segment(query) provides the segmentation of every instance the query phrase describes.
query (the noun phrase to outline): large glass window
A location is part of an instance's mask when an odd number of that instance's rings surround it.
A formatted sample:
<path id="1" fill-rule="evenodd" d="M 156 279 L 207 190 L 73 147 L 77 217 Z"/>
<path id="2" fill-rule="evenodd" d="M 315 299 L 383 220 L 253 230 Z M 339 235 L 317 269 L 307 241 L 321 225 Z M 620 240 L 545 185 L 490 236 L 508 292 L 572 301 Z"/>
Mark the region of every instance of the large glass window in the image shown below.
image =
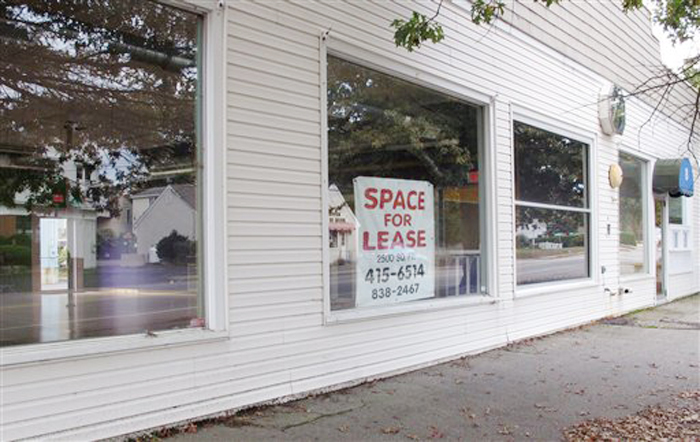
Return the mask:
<path id="1" fill-rule="evenodd" d="M 0 4 L 0 330 L 0 346 L 156 331 L 203 325 L 198 257 L 199 234 L 198 115 L 200 17 L 184 11 L 145 0 L 24 0 Z"/>
<path id="2" fill-rule="evenodd" d="M 520 122 L 514 121 L 516 212 L 517 281 L 518 285 L 585 278 L 589 276 L 589 255 L 590 213 L 588 191 L 588 144 Z"/>
<path id="3" fill-rule="evenodd" d="M 623 171 L 623 181 L 619 191 L 619 212 L 620 234 L 619 248 L 620 268 L 620 274 L 625 275 L 646 272 L 646 228 L 645 230 L 647 192 L 646 187 L 645 162 L 627 154 L 621 152 L 619 156 L 619 163 Z"/>
<path id="4" fill-rule="evenodd" d="M 329 183 L 328 200 L 331 308 L 335 310 L 383 305 L 427 299 L 481 294 L 482 280 L 480 220 L 480 108 L 446 95 L 355 64 L 333 56 L 328 56 L 328 159 Z"/>
<path id="5" fill-rule="evenodd" d="M 669 198 L 668 208 L 669 214 L 669 224 L 684 225 L 684 197 L 677 197 L 675 198 Z"/>

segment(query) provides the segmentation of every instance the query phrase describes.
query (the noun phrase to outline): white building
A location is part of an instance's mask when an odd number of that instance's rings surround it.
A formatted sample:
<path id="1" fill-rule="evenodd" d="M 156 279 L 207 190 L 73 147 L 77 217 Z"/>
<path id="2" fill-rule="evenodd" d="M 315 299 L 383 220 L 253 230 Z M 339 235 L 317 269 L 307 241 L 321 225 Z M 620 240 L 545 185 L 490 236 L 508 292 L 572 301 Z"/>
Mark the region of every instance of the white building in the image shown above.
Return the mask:
<path id="1" fill-rule="evenodd" d="M 181 184 L 162 187 L 155 187 L 136 194 L 132 196 L 133 218 L 133 231 L 137 240 L 137 254 L 148 255 L 150 249 L 156 246 L 160 240 L 174 231 L 192 240 L 196 239 L 196 190 L 193 185 Z"/>
<path id="2" fill-rule="evenodd" d="M 195 13 L 204 25 L 201 68 L 201 180 L 202 206 L 200 313 L 189 328 L 144 333 L 0 347 L 2 440 L 43 439 L 83 440 L 112 437 L 259 404 L 337 388 L 418 368 L 687 296 L 700 291 L 700 205 L 695 197 L 669 198 L 668 188 L 652 191 L 657 162 L 685 157 L 690 124 L 671 105 L 694 103 L 694 90 L 680 86 L 658 113 L 653 98 L 630 96 L 626 99 L 626 127 L 622 135 L 604 133 L 597 108 L 601 92 L 614 84 L 629 92 L 654 74 L 649 67 L 659 64 L 658 42 L 652 35 L 647 10 L 623 14 L 619 2 L 563 2 L 546 9 L 541 3 L 519 3 L 490 28 L 471 24 L 468 2 L 445 0 L 439 18 L 447 34 L 444 42 L 409 53 L 394 46 L 389 22 L 415 9 L 431 17 L 438 4 L 431 2 L 165 0 L 161 3 Z M 358 215 L 357 206 L 364 203 L 378 225 L 359 225 L 356 250 L 349 250 L 344 272 L 336 272 L 328 207 L 339 201 L 332 183 Z M 520 225 L 535 217 L 550 229 L 546 235 L 579 231 L 559 250 L 529 249 L 515 240 Z M 353 194 L 352 180 L 359 175 L 394 179 L 382 188 Z M 610 186 L 609 166 L 620 163 L 624 170 L 640 170 L 618 189 Z M 563 178 L 550 184 L 533 158 L 542 158 Z M 434 207 L 435 223 L 416 223 L 416 212 Z M 191 65 L 184 57 L 166 57 L 158 66 Z M 371 258 L 378 268 L 370 273 L 358 263 Z M 190 214 L 183 209 L 168 214 L 169 222 Z M 661 240 L 655 245 L 655 219 L 660 221 Z M 478 170 L 478 186 L 464 175 Z M 460 190 L 465 197 L 445 197 Z"/>

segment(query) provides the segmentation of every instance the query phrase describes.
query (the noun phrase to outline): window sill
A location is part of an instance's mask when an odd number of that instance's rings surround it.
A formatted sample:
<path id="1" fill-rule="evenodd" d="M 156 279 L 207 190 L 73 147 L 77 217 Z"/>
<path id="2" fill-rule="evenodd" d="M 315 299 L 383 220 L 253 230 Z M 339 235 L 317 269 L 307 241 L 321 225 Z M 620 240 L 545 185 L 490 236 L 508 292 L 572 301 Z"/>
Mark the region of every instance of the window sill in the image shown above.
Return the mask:
<path id="1" fill-rule="evenodd" d="M 109 354 L 132 352 L 199 343 L 228 340 L 229 336 L 228 331 L 215 331 L 204 329 L 184 329 L 159 332 L 154 336 L 148 336 L 144 334 L 95 338 L 62 342 L 29 344 L 4 348 L 0 349 L 0 367 L 7 367 L 17 365 L 32 364 L 50 361 L 87 358 Z"/>
<path id="2" fill-rule="evenodd" d="M 581 280 L 558 282 L 534 284 L 530 286 L 522 288 L 516 288 L 514 299 L 533 297 L 541 295 L 547 295 L 555 293 L 576 290 L 580 290 L 592 288 L 597 288 L 600 286 L 598 282 L 589 278 L 590 279 Z"/>
<path id="3" fill-rule="evenodd" d="M 423 312 L 431 312 L 446 309 L 451 309 L 473 305 L 479 305 L 494 304 L 498 302 L 498 299 L 487 295 L 473 295 L 469 296 L 463 296 L 450 299 L 438 299 L 427 301 L 378 307 L 356 308 L 342 311 L 332 312 L 325 317 L 325 325 L 331 325 L 355 322 L 359 321 L 418 313 Z"/>

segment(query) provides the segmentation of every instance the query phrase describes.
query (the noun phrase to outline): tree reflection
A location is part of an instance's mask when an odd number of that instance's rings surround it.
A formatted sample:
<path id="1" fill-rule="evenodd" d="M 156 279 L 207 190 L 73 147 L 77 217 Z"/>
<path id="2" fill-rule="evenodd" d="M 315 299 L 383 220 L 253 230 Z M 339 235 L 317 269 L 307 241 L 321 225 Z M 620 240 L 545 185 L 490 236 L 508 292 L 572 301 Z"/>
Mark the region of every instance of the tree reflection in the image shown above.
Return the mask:
<path id="1" fill-rule="evenodd" d="M 165 14 L 162 6 L 150 1 L 132 0 L 71 0 L 58 2 L 5 0 L 0 3 L 0 166 L 0 204 L 11 207 L 16 204 L 17 194 L 23 194 L 21 204 L 28 209 L 63 204 L 86 204 L 97 210 L 119 211 L 119 198 L 126 193 L 165 182 L 193 182 L 195 166 L 195 104 L 197 92 L 197 21 L 188 13 L 171 8 Z M 83 173 L 72 177 L 65 172 L 68 164 Z"/>
<path id="2" fill-rule="evenodd" d="M 334 57 L 329 57 L 328 70 L 328 102 L 329 170 L 333 172 L 332 181 L 338 184 L 344 194 L 352 194 L 352 179 L 360 172 L 374 176 L 428 180 L 438 187 L 462 186 L 469 182 L 469 172 L 478 170 L 478 141 L 477 108 L 433 91 Z"/>

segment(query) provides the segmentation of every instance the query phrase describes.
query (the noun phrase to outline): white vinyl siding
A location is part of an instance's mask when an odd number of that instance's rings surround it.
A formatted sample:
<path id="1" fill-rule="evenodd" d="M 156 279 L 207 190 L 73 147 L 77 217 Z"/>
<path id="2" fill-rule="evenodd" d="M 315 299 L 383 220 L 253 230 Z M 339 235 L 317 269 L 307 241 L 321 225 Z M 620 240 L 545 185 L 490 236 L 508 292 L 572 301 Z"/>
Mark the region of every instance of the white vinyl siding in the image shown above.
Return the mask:
<path id="1" fill-rule="evenodd" d="M 411 53 L 395 48 L 388 24 L 393 17 L 407 16 L 413 8 L 429 15 L 434 4 L 397 1 L 340 2 L 342 1 L 227 1 L 228 36 L 226 96 L 226 238 L 221 238 L 228 253 L 228 340 L 6 366 L 2 368 L 2 439 L 60 437 L 73 440 L 103 438 L 321 389 L 337 387 L 497 347 L 514 340 L 551 332 L 655 303 L 655 279 L 651 276 L 626 284 L 633 292 L 611 298 L 603 287 L 619 287 L 618 256 L 619 227 L 616 193 L 608 184 L 608 165 L 617 162 L 617 141 L 600 134 L 595 103 L 605 78 L 503 22 L 490 29 L 470 24 L 467 10 L 445 2 L 440 18 L 447 34 L 446 42 Z M 321 132 L 320 33 L 330 29 L 329 38 L 347 42 L 377 59 L 398 63 L 419 77 L 429 73 L 455 92 L 466 88 L 488 99 L 489 129 L 485 147 L 495 153 L 495 235 L 498 273 L 497 302 L 418 312 L 324 326 Z M 514 299 L 514 247 L 512 109 L 525 109 L 578 131 L 595 134 L 596 167 L 589 175 L 596 182 L 592 217 L 597 218 L 597 240 L 590 253 L 598 259 L 592 270 L 597 280 L 568 289 Z M 633 97 L 627 102 L 627 129 L 619 141 L 644 155 L 669 159 L 681 155 L 687 131 L 678 124 L 658 115 L 645 125 L 652 107 Z M 695 254 L 695 273 L 670 278 L 671 299 L 698 291 L 700 262 Z M 635 36 L 638 22 L 621 20 L 619 25 Z M 573 41 L 584 32 L 581 21 L 570 21 L 576 30 Z M 700 214 L 694 204 L 693 230 L 698 233 Z M 700 248 L 696 233 L 695 250 Z"/>

